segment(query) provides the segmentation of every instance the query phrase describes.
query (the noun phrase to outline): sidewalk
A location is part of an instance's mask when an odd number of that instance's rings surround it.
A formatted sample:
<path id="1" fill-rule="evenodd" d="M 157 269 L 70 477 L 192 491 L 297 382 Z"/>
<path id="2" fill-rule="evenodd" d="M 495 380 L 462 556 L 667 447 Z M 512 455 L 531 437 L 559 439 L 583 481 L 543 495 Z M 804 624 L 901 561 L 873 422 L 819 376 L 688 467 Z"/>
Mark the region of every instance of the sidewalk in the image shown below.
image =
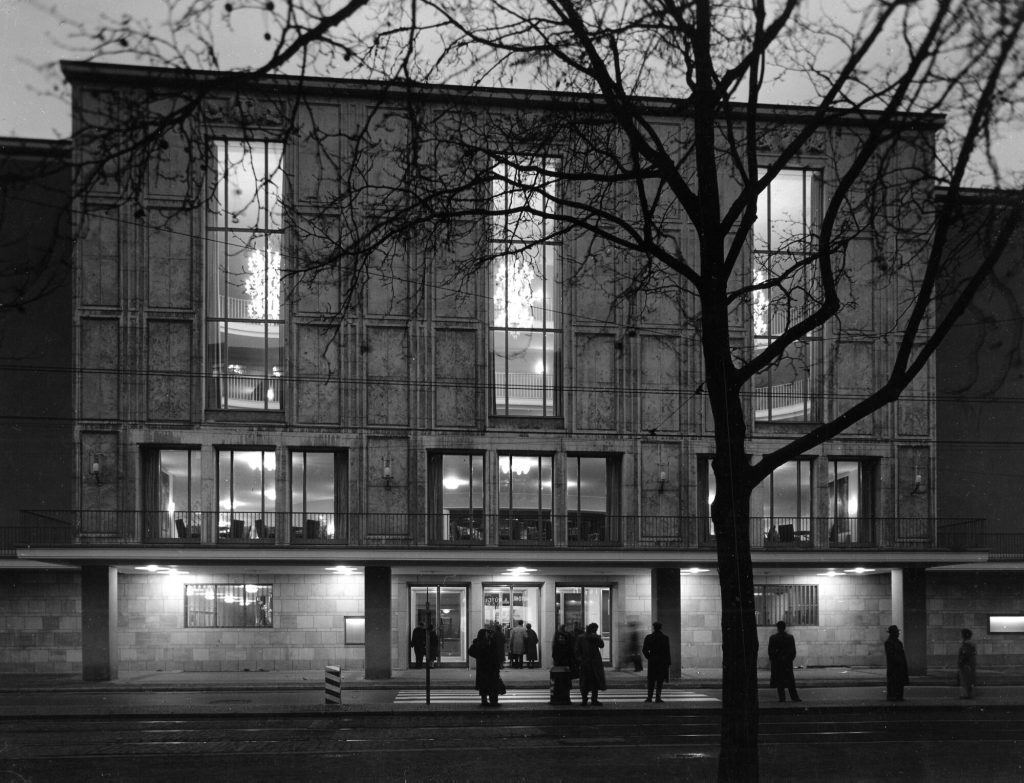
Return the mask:
<path id="1" fill-rule="evenodd" d="M 448 696 L 473 693 L 473 671 L 464 668 L 429 670 L 432 704 L 410 703 L 408 697 L 426 693 L 426 670 L 395 670 L 389 680 L 365 680 L 362 671 L 341 672 L 341 705 L 324 703 L 324 676 L 322 671 L 170 672 L 127 673 L 112 682 L 86 683 L 78 675 L 26 675 L 0 674 L 0 717 L 201 714 L 253 714 L 304 713 L 321 715 L 333 713 L 478 710 L 473 698 L 463 703 L 439 702 L 442 691 Z M 884 701 L 885 669 L 836 667 L 797 669 L 796 677 L 803 701 L 800 705 L 778 703 L 774 690 L 767 687 L 768 671 L 761 672 L 760 704 L 762 709 L 850 709 L 942 707 L 981 708 L 998 706 L 1024 708 L 1024 669 L 979 670 L 977 699 L 960 700 L 952 669 L 912 678 L 903 703 L 895 704 Z M 502 675 L 511 694 L 503 706 L 511 710 L 576 709 L 548 705 L 542 695 L 550 689 L 547 669 L 505 669 Z M 665 687 L 674 692 L 690 692 L 708 697 L 687 704 L 687 708 L 719 709 L 721 669 L 686 669 Z M 646 673 L 609 670 L 607 706 L 611 709 L 675 709 L 680 704 L 650 705 L 636 702 L 636 691 L 646 687 Z M 529 693 L 530 703 L 516 703 L 513 694 Z M 401 690 L 406 698 L 399 704 L 395 698 Z"/>

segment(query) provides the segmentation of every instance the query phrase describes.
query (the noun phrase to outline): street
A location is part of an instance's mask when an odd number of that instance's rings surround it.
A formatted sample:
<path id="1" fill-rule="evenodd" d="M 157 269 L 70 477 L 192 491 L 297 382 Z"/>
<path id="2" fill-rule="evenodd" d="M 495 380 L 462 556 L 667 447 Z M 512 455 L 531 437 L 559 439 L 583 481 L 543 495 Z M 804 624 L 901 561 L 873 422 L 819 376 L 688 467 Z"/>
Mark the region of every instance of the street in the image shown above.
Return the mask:
<path id="1" fill-rule="evenodd" d="M 0 720 L 0 781 L 183 780 L 254 781 L 314 779 L 412 781 L 517 780 L 631 780 L 653 776 L 678 780 L 710 780 L 715 778 L 718 747 L 718 710 L 686 710 L 667 705 L 661 710 L 498 710 L 336 715 L 58 718 L 38 717 Z M 1011 708 L 899 710 L 880 709 L 843 713 L 823 709 L 762 712 L 761 780 L 848 781 L 1020 780 L 1024 770 L 1024 712 Z"/>

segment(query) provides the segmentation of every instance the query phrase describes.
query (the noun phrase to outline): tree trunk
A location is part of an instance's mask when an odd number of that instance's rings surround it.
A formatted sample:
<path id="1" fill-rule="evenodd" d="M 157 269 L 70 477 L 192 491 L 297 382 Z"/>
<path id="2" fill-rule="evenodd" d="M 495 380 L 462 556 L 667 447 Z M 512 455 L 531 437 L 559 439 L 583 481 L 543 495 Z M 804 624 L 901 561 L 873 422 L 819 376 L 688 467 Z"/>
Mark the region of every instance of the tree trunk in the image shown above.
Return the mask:
<path id="1" fill-rule="evenodd" d="M 749 490 L 722 491 L 723 483 L 718 483 L 719 489 L 712 507 L 712 517 L 715 525 L 722 610 L 722 697 L 723 704 L 719 767 L 719 781 L 757 781 L 759 768 L 758 747 L 759 717 L 757 671 L 758 640 L 754 608 L 753 577 L 749 540 Z M 732 487 L 746 487 L 746 481 L 730 482 Z"/>

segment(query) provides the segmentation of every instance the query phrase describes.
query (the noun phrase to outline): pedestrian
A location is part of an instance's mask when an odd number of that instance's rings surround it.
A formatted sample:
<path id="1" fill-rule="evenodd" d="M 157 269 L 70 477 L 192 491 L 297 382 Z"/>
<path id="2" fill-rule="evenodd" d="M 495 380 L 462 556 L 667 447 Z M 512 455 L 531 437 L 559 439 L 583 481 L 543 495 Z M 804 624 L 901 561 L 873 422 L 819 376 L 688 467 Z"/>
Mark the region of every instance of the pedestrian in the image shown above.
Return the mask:
<path id="1" fill-rule="evenodd" d="M 961 629 L 962 642 L 958 652 L 957 664 L 960 693 L 960 698 L 974 698 L 976 671 L 976 648 L 971 639 L 973 634 L 971 630 L 967 628 Z"/>
<path id="2" fill-rule="evenodd" d="M 770 663 L 770 685 L 777 689 L 778 698 L 779 702 L 786 702 L 785 692 L 788 688 L 791 701 L 800 702 L 796 689 L 793 665 L 796 657 L 796 649 L 794 637 L 786 631 L 786 623 L 780 620 L 776 624 L 777 632 L 769 638 L 768 654 Z"/>
<path id="3" fill-rule="evenodd" d="M 640 644 L 639 633 L 636 621 L 630 621 L 629 626 L 629 645 L 628 647 L 629 659 L 633 664 L 635 672 L 641 672 L 643 668 Z"/>
<path id="4" fill-rule="evenodd" d="M 904 697 L 904 687 L 909 684 L 908 664 L 903 644 L 899 639 L 900 632 L 898 626 L 892 624 L 888 629 L 888 637 L 884 644 L 886 664 L 887 701 L 902 701 Z"/>
<path id="5" fill-rule="evenodd" d="M 571 687 L 572 681 L 577 675 L 573 638 L 564 625 L 556 631 L 552 642 L 551 653 L 552 670 L 550 675 L 552 685 L 551 704 L 567 705 L 571 703 Z"/>
<path id="6" fill-rule="evenodd" d="M 509 635 L 509 659 L 511 668 L 523 668 L 523 658 L 526 646 L 526 633 L 523 620 L 519 620 L 514 623 Z"/>
<path id="7" fill-rule="evenodd" d="M 482 627 L 468 650 L 468 655 L 476 660 L 475 688 L 480 695 L 482 706 L 497 706 L 499 697 L 504 691 L 504 686 L 501 679 L 500 673 L 504 657 L 503 650 L 504 642 L 501 640 L 501 654 L 499 655 L 496 639 L 497 634 L 493 631 Z"/>
<path id="8" fill-rule="evenodd" d="M 653 632 L 645 637 L 642 648 L 642 653 L 648 662 L 647 685 L 647 697 L 644 702 L 651 703 L 653 697 L 656 703 L 663 703 L 662 696 L 662 689 L 665 681 L 668 677 L 671 662 L 670 643 L 668 637 L 662 631 L 662 624 L 655 621 L 652 625 Z"/>
<path id="9" fill-rule="evenodd" d="M 530 623 L 526 623 L 525 655 L 527 662 L 527 668 L 533 669 L 538 659 L 539 638 L 537 634 Z"/>
<path id="10" fill-rule="evenodd" d="M 425 625 L 421 620 L 412 632 L 409 645 L 412 649 L 415 656 L 415 668 L 421 668 L 426 654 L 427 635 Z"/>
<path id="11" fill-rule="evenodd" d="M 586 628 L 586 632 L 578 637 L 576 643 L 576 657 L 579 666 L 580 688 L 583 706 L 588 705 L 588 697 L 593 705 L 601 706 L 598 696 L 598 690 L 606 690 L 606 681 L 601 650 L 604 646 L 604 641 L 598 633 L 599 626 L 595 623 L 591 623 Z"/>

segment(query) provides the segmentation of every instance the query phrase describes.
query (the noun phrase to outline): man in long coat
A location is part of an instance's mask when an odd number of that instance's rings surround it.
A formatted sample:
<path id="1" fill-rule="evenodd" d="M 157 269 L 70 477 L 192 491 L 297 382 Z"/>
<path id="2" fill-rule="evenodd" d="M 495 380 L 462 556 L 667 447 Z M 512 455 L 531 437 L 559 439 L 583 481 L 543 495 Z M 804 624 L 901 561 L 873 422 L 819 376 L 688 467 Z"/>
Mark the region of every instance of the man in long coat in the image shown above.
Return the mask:
<path id="1" fill-rule="evenodd" d="M 909 684 L 908 664 L 903 644 L 899 639 L 899 627 L 892 624 L 888 629 L 888 637 L 884 644 L 886 659 L 887 700 L 894 701 L 899 701 L 903 700 L 904 687 Z"/>
<path id="2" fill-rule="evenodd" d="M 670 642 L 667 636 L 662 631 L 662 624 L 658 622 L 653 622 L 653 632 L 645 637 L 642 647 L 642 654 L 648 660 L 647 683 L 647 696 L 645 700 L 648 704 L 654 699 L 656 703 L 663 703 L 662 696 L 662 689 L 665 681 L 668 677 L 671 660 Z"/>
<path id="3" fill-rule="evenodd" d="M 768 653 L 771 673 L 770 686 L 776 688 L 780 702 L 785 702 L 785 692 L 788 688 L 790 697 L 793 702 L 802 701 L 797 694 L 793 666 L 796 655 L 795 639 L 786 630 L 786 623 L 779 620 L 776 624 L 777 633 L 772 635 L 769 639 Z"/>
<path id="4" fill-rule="evenodd" d="M 599 626 L 594 622 L 587 626 L 585 633 L 579 636 L 576 643 L 576 657 L 579 665 L 580 687 L 583 707 L 588 705 L 588 697 L 593 705 L 600 706 L 602 702 L 598 701 L 598 690 L 606 690 L 606 680 L 601 650 L 604 646 L 603 640 L 598 633 Z"/>

